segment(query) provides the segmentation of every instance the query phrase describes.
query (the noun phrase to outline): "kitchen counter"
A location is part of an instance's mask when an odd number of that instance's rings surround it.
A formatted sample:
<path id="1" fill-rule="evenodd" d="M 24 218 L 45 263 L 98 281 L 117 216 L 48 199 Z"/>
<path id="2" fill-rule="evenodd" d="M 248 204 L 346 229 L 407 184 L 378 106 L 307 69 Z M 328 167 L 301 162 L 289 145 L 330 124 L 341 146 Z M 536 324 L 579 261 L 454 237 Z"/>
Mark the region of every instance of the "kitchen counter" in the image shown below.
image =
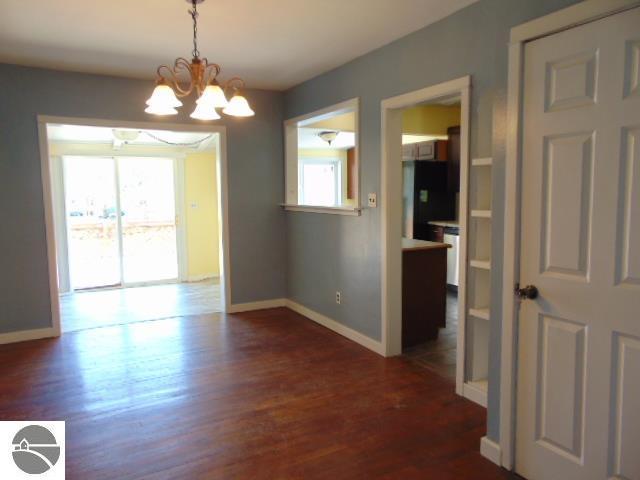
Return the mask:
<path id="1" fill-rule="evenodd" d="M 403 252 L 406 251 L 427 250 L 434 249 L 444 249 L 453 247 L 450 244 L 437 242 L 427 241 L 416 239 L 411 239 L 403 237 L 402 240 L 402 248 Z"/>
<path id="2" fill-rule="evenodd" d="M 457 221 L 451 220 L 453 221 L 429 221 L 428 224 L 436 226 L 447 227 L 459 228 L 459 222 Z"/>

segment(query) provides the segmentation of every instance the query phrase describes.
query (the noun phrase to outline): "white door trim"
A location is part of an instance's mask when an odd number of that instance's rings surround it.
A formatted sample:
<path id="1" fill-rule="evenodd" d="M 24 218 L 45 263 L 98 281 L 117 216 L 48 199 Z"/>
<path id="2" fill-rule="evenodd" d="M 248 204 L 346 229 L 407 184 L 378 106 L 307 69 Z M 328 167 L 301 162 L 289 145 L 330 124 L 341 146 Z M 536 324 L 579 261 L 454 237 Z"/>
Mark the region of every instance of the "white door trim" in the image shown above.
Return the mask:
<path id="1" fill-rule="evenodd" d="M 463 395 L 464 372 L 466 291 L 467 239 L 467 208 L 469 157 L 469 137 L 471 76 L 465 76 L 460 78 L 383 100 L 381 104 L 382 125 L 381 132 L 381 228 L 381 286 L 382 290 L 381 303 L 381 340 L 384 356 L 392 356 L 401 354 L 402 284 L 402 258 L 401 247 L 402 227 L 401 223 L 402 201 L 401 168 L 390 170 L 390 162 L 399 160 L 401 148 L 401 109 L 423 102 L 451 95 L 460 94 L 461 98 L 460 206 L 459 287 L 459 321 L 457 346 L 456 393 Z"/>
<path id="2" fill-rule="evenodd" d="M 501 351 L 500 400 L 500 449 L 502 453 L 501 464 L 508 469 L 513 469 L 515 464 L 517 347 L 517 322 L 518 318 L 517 305 L 512 288 L 519 278 L 520 216 L 521 126 L 524 48 L 524 43 L 639 6 L 640 0 L 587 0 L 580 3 L 515 27 L 511 29 L 509 53 L 507 113 L 507 132 L 506 155 L 503 278 Z"/>
<path id="3" fill-rule="evenodd" d="M 56 250 L 57 241 L 54 224 L 52 188 L 53 184 L 51 159 L 49 153 L 46 124 L 55 124 L 84 125 L 113 128 L 149 129 L 158 130 L 200 132 L 217 134 L 216 151 L 216 158 L 218 174 L 218 212 L 220 229 L 221 281 L 221 295 L 224 300 L 223 305 L 224 312 L 231 306 L 231 281 L 229 243 L 229 224 L 226 135 L 226 127 L 219 125 L 202 125 L 178 123 L 137 122 L 86 118 L 37 115 L 37 121 L 40 152 L 47 251 L 52 324 L 51 329 L 42 329 L 37 331 L 38 335 L 55 337 L 61 334 L 59 293 L 57 273 L 58 268 Z M 15 336 L 6 339 L 23 338 L 17 331 Z"/>

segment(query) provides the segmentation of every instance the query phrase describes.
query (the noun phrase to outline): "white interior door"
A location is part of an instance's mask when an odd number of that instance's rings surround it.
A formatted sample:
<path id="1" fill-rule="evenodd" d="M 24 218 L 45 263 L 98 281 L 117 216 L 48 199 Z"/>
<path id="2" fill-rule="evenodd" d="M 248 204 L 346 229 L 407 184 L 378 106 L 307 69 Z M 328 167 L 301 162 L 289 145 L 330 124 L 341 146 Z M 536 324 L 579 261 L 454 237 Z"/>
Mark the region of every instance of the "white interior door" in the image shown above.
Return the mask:
<path id="1" fill-rule="evenodd" d="M 521 284 L 533 284 L 540 290 L 538 299 L 521 301 L 519 320 L 516 458 L 516 471 L 531 480 L 548 479 L 640 479 L 640 15 L 638 8 L 531 42 L 525 47 L 521 242 Z"/>

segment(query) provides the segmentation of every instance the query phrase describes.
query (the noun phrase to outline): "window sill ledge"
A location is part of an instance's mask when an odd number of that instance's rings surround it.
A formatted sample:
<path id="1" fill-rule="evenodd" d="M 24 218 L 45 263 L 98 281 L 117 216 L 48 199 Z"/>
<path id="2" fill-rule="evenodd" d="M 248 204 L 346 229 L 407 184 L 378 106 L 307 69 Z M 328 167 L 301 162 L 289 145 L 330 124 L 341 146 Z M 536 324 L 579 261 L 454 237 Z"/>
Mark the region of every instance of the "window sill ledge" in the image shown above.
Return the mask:
<path id="1" fill-rule="evenodd" d="M 281 204 L 285 211 L 316 213 L 340 215 L 355 216 L 360 216 L 362 209 L 359 207 L 338 207 L 316 206 L 292 204 Z"/>

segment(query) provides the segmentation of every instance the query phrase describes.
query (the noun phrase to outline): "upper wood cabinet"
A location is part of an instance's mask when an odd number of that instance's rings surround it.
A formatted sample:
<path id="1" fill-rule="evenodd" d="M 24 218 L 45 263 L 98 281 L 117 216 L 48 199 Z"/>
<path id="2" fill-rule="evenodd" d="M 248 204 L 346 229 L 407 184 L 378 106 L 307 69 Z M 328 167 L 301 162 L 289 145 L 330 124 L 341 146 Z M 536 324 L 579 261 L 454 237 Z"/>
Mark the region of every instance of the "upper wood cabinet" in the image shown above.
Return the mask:
<path id="1" fill-rule="evenodd" d="M 410 144 L 406 144 L 402 145 L 402 161 L 412 161 L 416 159 L 416 145 L 417 144 L 414 143 Z"/>
<path id="2" fill-rule="evenodd" d="M 428 161 L 447 161 L 447 140 L 433 140 L 431 141 L 426 141 L 410 144 L 403 145 L 402 154 L 402 160 L 405 161 L 415 160 Z"/>
<path id="3" fill-rule="evenodd" d="M 460 126 L 455 126 L 448 128 L 447 133 L 449 139 L 447 143 L 448 171 L 448 191 L 459 192 L 460 190 Z"/>
<path id="4" fill-rule="evenodd" d="M 358 194 L 358 188 L 357 181 L 358 175 L 356 157 L 355 152 L 355 148 L 351 148 L 347 150 L 347 199 L 351 200 L 356 198 Z"/>

